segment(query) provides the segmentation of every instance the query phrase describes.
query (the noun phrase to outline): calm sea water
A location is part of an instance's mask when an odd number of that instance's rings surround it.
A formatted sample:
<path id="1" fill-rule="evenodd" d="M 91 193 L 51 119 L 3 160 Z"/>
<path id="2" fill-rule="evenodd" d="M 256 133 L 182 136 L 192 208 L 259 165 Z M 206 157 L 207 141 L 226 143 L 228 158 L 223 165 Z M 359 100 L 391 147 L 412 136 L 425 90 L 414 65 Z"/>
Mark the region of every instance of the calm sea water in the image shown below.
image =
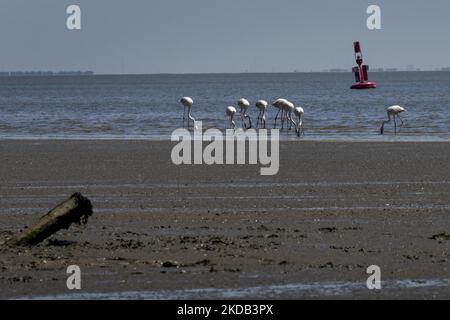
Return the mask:
<path id="1" fill-rule="evenodd" d="M 450 72 L 399 72 L 394 73 L 372 73 L 370 79 L 378 82 L 379 88 L 375 90 L 355 91 L 349 89 L 353 79 L 352 73 L 235 74 L 191 75 L 105 76 L 73 77 L 34 77 L 0 78 L 0 139 L 14 138 L 127 139 L 158 139 L 170 137 L 173 130 L 182 126 L 182 116 L 183 110 L 178 101 L 181 96 L 192 96 L 195 101 L 193 112 L 195 119 L 203 121 L 203 127 L 225 128 L 225 108 L 229 105 L 235 105 L 238 99 L 244 97 L 253 103 L 259 99 L 272 100 L 279 97 L 284 97 L 305 108 L 305 139 L 382 140 L 450 140 Z M 397 137 L 392 136 L 393 127 L 388 126 L 384 137 L 378 134 L 380 124 L 386 117 L 386 107 L 395 104 L 403 105 L 407 110 L 405 126 Z M 268 124 L 272 127 L 276 110 L 269 107 Z M 297 139 L 293 132 L 281 134 L 286 139 Z M 253 106 L 250 113 L 256 123 L 257 110 Z"/>

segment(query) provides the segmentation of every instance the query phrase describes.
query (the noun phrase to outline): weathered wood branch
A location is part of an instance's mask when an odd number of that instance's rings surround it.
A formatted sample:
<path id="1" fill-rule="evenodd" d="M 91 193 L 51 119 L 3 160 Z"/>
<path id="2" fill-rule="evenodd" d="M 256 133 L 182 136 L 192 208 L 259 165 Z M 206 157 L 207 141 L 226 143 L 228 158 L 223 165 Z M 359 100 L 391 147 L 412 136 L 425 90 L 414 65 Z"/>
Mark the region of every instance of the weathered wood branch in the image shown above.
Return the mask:
<path id="1" fill-rule="evenodd" d="M 68 199 L 57 206 L 45 215 L 33 226 L 25 230 L 14 238 L 7 242 L 8 245 L 15 246 L 29 246 L 38 244 L 57 232 L 62 229 L 68 229 L 73 223 L 80 224 L 86 224 L 89 217 L 93 214 L 91 201 L 79 193 L 75 193 Z"/>

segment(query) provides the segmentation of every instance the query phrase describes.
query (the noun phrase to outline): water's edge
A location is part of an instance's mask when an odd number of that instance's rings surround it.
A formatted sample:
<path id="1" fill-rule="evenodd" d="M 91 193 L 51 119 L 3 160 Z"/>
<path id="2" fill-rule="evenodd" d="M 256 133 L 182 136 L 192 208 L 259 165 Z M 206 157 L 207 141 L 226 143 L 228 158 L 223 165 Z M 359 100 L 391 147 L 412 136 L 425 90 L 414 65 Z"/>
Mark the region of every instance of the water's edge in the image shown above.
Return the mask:
<path id="1" fill-rule="evenodd" d="M 107 293 L 77 293 L 45 296 L 25 297 L 20 298 L 19 300 L 63 300 L 82 299 L 99 300 L 120 299 L 127 300 L 131 299 L 154 300 L 179 300 L 202 299 L 275 299 L 278 297 L 312 298 L 316 297 L 327 298 L 352 297 L 352 295 L 363 294 L 368 295 L 369 292 L 378 292 L 367 289 L 366 283 L 360 282 L 324 282 L 320 283 L 299 283 L 278 285 L 260 286 L 241 288 L 208 288 L 177 290 L 143 291 L 111 292 Z M 382 289 L 378 291 L 384 294 L 397 290 L 432 290 L 450 287 L 450 279 L 421 279 L 417 280 L 391 280 L 382 282 Z"/>

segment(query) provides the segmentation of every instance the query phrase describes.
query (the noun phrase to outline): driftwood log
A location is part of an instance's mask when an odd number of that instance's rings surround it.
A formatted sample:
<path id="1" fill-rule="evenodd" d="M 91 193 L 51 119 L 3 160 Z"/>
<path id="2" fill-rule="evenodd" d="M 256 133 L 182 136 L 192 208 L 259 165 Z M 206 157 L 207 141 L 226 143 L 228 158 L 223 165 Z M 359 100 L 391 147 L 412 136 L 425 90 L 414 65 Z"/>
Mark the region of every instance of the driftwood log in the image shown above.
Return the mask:
<path id="1" fill-rule="evenodd" d="M 73 223 L 80 224 L 86 224 L 89 217 L 93 214 L 91 201 L 79 193 L 75 193 L 68 199 L 57 206 L 45 215 L 33 226 L 25 230 L 14 238 L 10 240 L 7 244 L 13 246 L 30 246 L 38 244 L 57 232 L 62 229 L 68 229 Z"/>

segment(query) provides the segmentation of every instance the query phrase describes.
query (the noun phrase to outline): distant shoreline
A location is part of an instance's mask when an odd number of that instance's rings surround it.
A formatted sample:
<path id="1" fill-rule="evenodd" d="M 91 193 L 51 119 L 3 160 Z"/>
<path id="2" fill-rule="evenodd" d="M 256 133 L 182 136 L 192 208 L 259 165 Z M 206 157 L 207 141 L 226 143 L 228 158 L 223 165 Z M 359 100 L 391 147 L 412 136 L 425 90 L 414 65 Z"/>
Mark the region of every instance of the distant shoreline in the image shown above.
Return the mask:
<path id="1" fill-rule="evenodd" d="M 36 77 L 68 76 L 178 76 L 201 75 L 242 75 L 255 74 L 259 75 L 272 74 L 336 74 L 351 73 L 351 68 L 347 71 L 343 70 L 337 71 L 302 71 L 290 72 L 286 71 L 280 72 L 214 72 L 207 73 L 205 72 L 193 73 L 96 73 L 92 71 L 82 72 L 14 72 L 16 73 L 8 72 L 0 72 L 0 78 Z M 449 70 L 417 70 L 413 71 L 399 70 L 394 71 L 390 70 L 380 71 L 372 70 L 371 73 L 445 73 L 450 72 L 450 67 Z"/>
<path id="2" fill-rule="evenodd" d="M 58 76 L 91 76 L 96 74 L 92 71 L 62 71 L 58 72 L 44 71 L 27 71 L 23 72 L 17 71 L 13 71 L 15 72 L 0 72 L 0 77 L 26 77 L 33 76 L 37 77 Z"/>

